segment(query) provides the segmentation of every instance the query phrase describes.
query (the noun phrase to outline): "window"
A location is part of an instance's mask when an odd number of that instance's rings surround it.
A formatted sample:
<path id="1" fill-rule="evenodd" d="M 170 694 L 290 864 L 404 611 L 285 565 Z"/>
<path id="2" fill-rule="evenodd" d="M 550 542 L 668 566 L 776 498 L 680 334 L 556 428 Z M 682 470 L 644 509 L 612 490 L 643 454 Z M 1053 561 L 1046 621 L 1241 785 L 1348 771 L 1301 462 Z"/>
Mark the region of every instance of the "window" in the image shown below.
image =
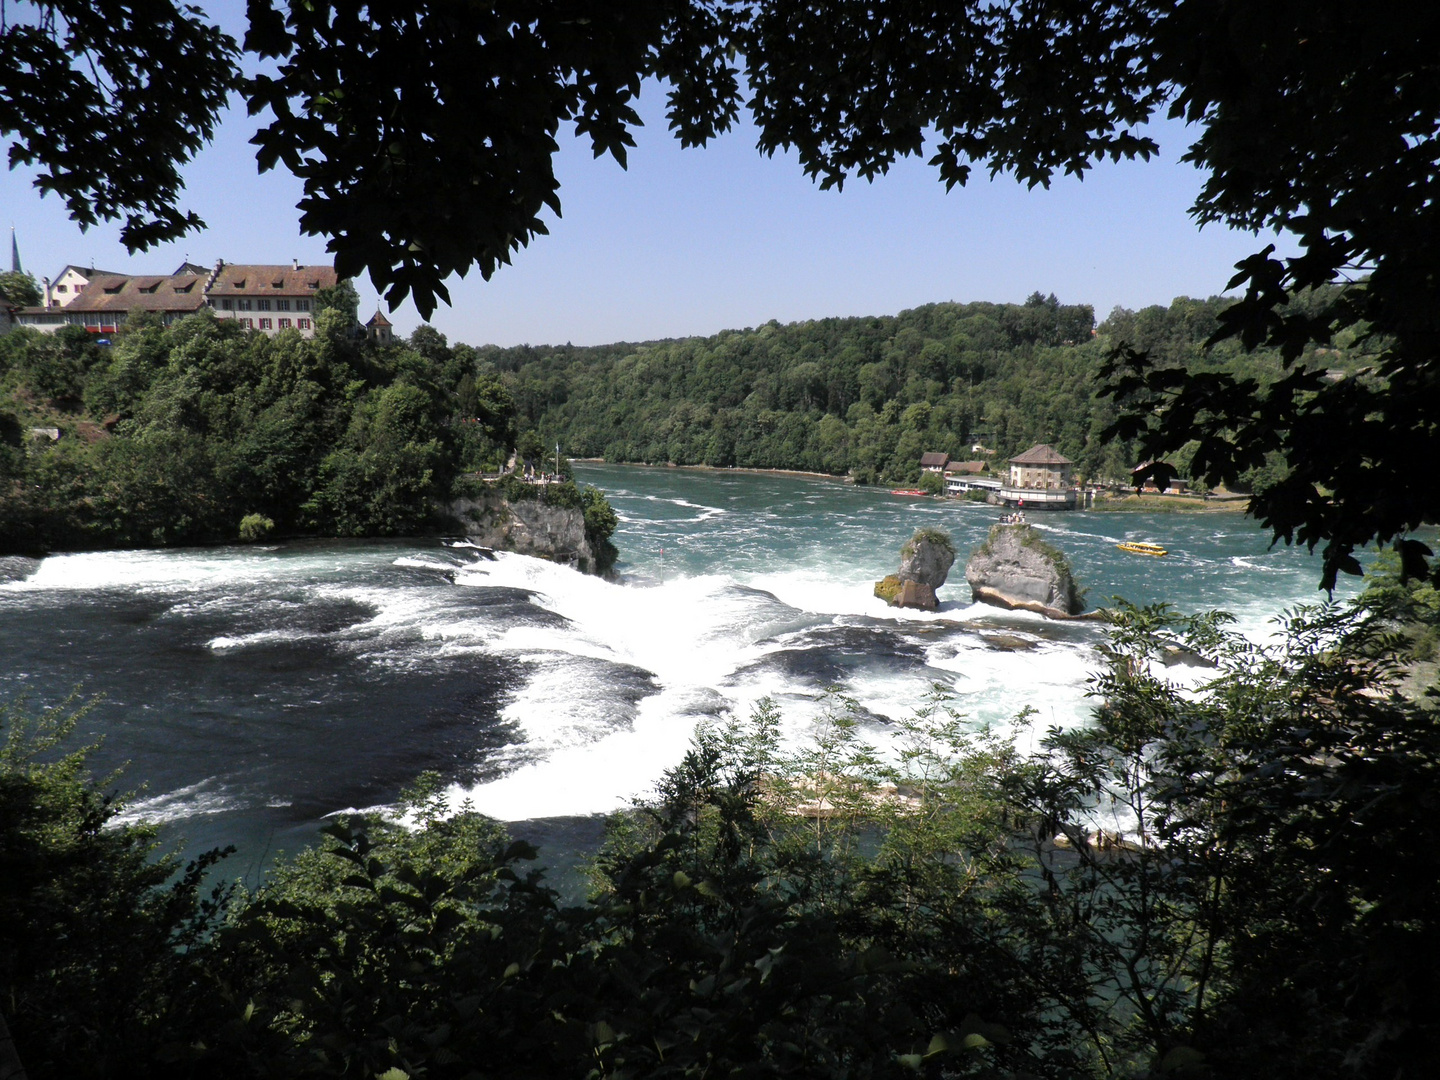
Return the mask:
<path id="1" fill-rule="evenodd" d="M 275 303 L 275 307 L 277 311 L 289 311 L 291 303 L 289 299 L 277 299 Z"/>
<path id="2" fill-rule="evenodd" d="M 299 318 L 297 321 L 297 328 L 303 330 L 307 330 L 311 328 L 311 321 L 307 318 Z"/>
<path id="3" fill-rule="evenodd" d="M 253 301 L 248 298 L 242 298 L 237 301 L 238 310 L 245 311 L 252 310 Z"/>
<path id="4" fill-rule="evenodd" d="M 296 311 L 310 311 L 310 301 L 307 299 L 298 299 L 296 302 Z"/>
<path id="5" fill-rule="evenodd" d="M 224 310 L 233 310 L 234 306 L 234 300 L 227 298 L 221 300 L 221 308 Z"/>
<path id="6" fill-rule="evenodd" d="M 58 285 L 55 287 L 55 291 L 61 293 L 65 293 L 68 291 L 68 287 L 65 285 Z"/>
<path id="7" fill-rule="evenodd" d="M 279 318 L 278 323 L 280 329 L 285 329 L 291 327 L 291 320 L 288 318 Z"/>
<path id="8" fill-rule="evenodd" d="M 261 330 L 267 330 L 272 329 L 272 319 L 268 318 L 261 318 L 259 321 L 259 326 Z"/>
<path id="9" fill-rule="evenodd" d="M 253 329 L 253 318 L 243 317 L 238 319 L 239 323 L 245 328 L 249 329 Z"/>
<path id="10" fill-rule="evenodd" d="M 270 310 L 271 301 L 267 298 L 262 298 L 257 301 L 258 306 L 257 310 L 264 311 Z"/>

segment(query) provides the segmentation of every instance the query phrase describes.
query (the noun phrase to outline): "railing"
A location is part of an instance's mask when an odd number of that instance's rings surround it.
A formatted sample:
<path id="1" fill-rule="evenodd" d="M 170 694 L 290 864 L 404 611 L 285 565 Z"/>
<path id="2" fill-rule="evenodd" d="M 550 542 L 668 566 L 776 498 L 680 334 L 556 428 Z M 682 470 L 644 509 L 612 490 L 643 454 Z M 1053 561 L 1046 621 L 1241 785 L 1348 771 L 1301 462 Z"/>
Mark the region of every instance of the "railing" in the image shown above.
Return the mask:
<path id="1" fill-rule="evenodd" d="M 1076 502 L 1076 490 L 1072 488 L 1057 488 L 1037 489 L 1016 487 L 1005 485 L 1000 488 L 998 495 L 1001 500 L 1006 502 L 1023 503 L 1028 506 L 1063 505 L 1073 506 Z"/>

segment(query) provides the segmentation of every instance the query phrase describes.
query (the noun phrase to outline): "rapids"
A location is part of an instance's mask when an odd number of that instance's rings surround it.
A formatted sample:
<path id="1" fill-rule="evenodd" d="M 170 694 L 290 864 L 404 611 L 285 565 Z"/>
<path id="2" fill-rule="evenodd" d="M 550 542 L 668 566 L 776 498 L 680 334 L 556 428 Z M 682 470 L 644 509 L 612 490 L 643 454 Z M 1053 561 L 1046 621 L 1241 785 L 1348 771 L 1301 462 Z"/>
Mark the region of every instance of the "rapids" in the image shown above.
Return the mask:
<path id="1" fill-rule="evenodd" d="M 1005 724 L 1025 705 L 1037 710 L 1020 740 L 1030 745 L 1047 726 L 1084 723 L 1090 706 L 1083 693 L 1101 629 L 972 605 L 963 578 L 964 559 L 999 516 L 991 506 L 906 498 L 820 478 L 577 464 L 577 476 L 606 490 L 621 519 L 619 581 L 606 581 L 523 556 L 484 554 L 461 540 L 299 542 L 268 546 L 92 553 L 8 561 L 0 581 L 0 697 L 28 696 L 30 707 L 54 705 L 72 691 L 101 699 L 80 724 L 87 739 L 101 739 L 96 772 L 127 764 L 123 785 L 139 790 L 129 813 L 185 835 L 189 849 L 234 842 L 250 862 L 308 843 L 326 814 L 388 804 L 422 769 L 440 772 L 451 800 L 511 822 L 602 814 L 641 796 L 682 753 L 698 721 L 746 712 L 764 695 L 777 700 L 792 732 L 802 729 L 831 685 L 861 703 L 865 734 L 884 747 L 889 721 L 911 711 L 937 681 L 953 689 L 957 705 L 976 726 Z M 1260 636 L 1283 608 L 1318 599 L 1319 560 L 1279 547 L 1240 514 L 1074 513 L 1031 518 L 1068 557 L 1093 606 L 1111 598 L 1230 610 L 1246 632 Z M 870 594 L 873 582 L 896 568 L 900 544 L 921 524 L 948 529 L 960 553 L 936 613 L 892 611 Z M 1160 561 L 1127 556 L 1113 546 L 1122 539 L 1159 540 L 1171 553 Z"/>

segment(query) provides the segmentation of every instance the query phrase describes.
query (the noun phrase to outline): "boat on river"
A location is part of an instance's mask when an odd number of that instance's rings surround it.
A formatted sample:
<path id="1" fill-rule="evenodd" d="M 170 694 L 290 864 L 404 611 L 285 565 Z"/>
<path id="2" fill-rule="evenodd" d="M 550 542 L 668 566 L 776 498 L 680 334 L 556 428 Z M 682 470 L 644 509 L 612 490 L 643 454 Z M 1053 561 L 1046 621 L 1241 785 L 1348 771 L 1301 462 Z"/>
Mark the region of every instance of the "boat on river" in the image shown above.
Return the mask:
<path id="1" fill-rule="evenodd" d="M 1129 553 L 1157 557 L 1168 555 L 1167 549 L 1155 543 L 1132 541 L 1123 541 L 1115 546 L 1120 550 Z"/>
<path id="2" fill-rule="evenodd" d="M 904 496 L 923 496 L 927 493 L 919 489 L 892 489 L 889 494 Z"/>

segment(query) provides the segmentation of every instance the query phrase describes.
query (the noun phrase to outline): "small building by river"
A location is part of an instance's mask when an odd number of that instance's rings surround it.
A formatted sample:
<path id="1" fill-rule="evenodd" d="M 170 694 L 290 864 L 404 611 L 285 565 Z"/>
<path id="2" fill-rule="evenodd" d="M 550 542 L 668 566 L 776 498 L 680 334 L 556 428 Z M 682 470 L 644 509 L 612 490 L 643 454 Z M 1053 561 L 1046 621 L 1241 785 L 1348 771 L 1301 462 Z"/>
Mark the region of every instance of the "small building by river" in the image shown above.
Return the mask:
<path id="1" fill-rule="evenodd" d="M 1073 461 L 1063 456 L 1047 444 L 1039 444 L 1009 460 L 1010 471 L 1008 481 L 1001 486 L 994 496 L 995 501 L 1005 506 L 1039 510 L 1046 509 L 1071 510 L 1076 508 L 1079 494 L 1073 480 Z"/>

